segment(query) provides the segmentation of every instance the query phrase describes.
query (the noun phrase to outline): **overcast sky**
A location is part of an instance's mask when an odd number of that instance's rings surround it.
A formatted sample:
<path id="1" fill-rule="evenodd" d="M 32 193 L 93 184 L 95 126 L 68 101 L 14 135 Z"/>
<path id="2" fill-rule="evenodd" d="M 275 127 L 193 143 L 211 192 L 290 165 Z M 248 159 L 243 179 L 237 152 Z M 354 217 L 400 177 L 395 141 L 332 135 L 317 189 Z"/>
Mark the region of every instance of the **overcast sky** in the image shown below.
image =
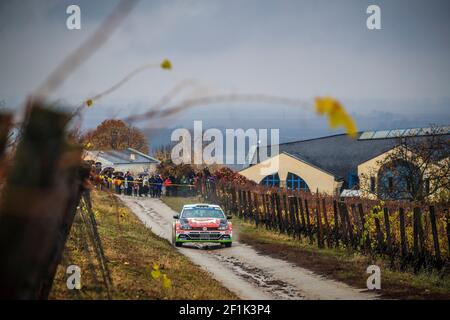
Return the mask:
<path id="1" fill-rule="evenodd" d="M 93 94 L 108 88 L 133 69 L 144 64 L 158 62 L 167 57 L 173 62 L 174 71 L 149 70 L 139 75 L 114 93 L 100 101 L 86 113 L 86 126 L 94 126 L 106 116 L 124 115 L 151 105 L 178 82 L 184 79 L 195 79 L 201 82 L 203 94 L 219 92 L 263 93 L 309 100 L 318 95 L 331 95 L 343 101 L 351 112 L 361 117 L 393 113 L 414 116 L 426 115 L 423 121 L 449 122 L 450 113 L 450 1 L 376 0 L 308 1 L 220 0 L 201 0 L 159 1 L 141 1 L 110 40 L 75 72 L 52 97 L 74 104 Z M 18 108 L 25 97 L 33 91 L 59 62 L 85 39 L 113 9 L 117 1 L 1 0 L 0 5 L 0 98 L 6 106 Z M 366 9 L 369 4 L 378 4 L 381 8 L 382 30 L 371 31 L 366 28 Z M 82 30 L 67 30 L 66 25 L 66 6 L 77 3 L 81 8 Z M 205 112 L 197 111 L 199 115 L 208 116 Z M 222 113 L 208 115 L 221 117 Z"/>

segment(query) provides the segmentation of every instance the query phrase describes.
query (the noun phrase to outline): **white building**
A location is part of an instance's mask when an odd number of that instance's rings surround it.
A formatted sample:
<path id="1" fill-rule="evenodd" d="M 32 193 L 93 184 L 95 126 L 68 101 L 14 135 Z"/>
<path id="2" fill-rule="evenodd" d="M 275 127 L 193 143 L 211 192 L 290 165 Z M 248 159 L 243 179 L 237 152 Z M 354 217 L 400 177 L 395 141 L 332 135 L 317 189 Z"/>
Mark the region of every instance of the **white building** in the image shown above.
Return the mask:
<path id="1" fill-rule="evenodd" d="M 156 168 L 160 161 L 146 154 L 132 148 L 128 148 L 123 150 L 107 150 L 109 151 L 91 150 L 85 152 L 84 160 L 90 160 L 101 163 L 102 168 L 111 167 L 116 171 L 126 172 L 129 171 L 134 174 L 144 173 L 152 173 L 156 171 Z"/>

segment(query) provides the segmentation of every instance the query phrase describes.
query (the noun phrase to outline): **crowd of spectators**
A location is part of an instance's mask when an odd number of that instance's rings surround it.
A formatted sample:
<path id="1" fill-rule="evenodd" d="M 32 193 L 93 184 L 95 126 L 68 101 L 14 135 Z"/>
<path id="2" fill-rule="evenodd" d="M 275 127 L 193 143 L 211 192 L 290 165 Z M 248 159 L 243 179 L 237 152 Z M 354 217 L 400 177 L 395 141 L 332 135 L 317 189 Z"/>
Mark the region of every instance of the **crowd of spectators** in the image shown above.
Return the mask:
<path id="1" fill-rule="evenodd" d="M 102 169 L 100 164 L 92 164 L 93 175 L 95 175 L 95 184 L 103 189 L 107 189 L 121 195 L 140 197 L 149 197 L 158 198 L 163 195 L 168 196 L 194 196 L 201 192 L 202 183 L 202 179 L 211 179 L 210 171 L 204 170 L 197 174 L 193 174 L 189 176 L 184 176 L 170 175 L 164 176 L 158 173 L 149 174 L 145 173 L 134 174 L 130 172 L 122 172 L 116 171 L 112 168 L 106 168 Z"/>

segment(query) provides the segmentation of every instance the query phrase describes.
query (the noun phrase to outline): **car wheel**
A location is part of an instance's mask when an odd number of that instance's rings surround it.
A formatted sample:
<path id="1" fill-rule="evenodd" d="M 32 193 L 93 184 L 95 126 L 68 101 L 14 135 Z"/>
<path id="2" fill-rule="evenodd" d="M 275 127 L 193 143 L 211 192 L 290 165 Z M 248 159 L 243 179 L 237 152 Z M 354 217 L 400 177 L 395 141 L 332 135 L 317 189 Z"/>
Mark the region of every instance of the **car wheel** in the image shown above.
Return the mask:
<path id="1" fill-rule="evenodd" d="M 172 232 L 172 245 L 177 246 L 175 231 L 173 229 Z"/>
<path id="2" fill-rule="evenodd" d="M 229 243 L 224 243 L 225 247 L 229 247 L 228 248 L 232 246 L 232 242 L 227 242 Z"/>
<path id="3" fill-rule="evenodd" d="M 175 246 L 177 247 L 181 247 L 182 245 L 182 243 L 180 242 L 176 242 L 175 240 Z"/>

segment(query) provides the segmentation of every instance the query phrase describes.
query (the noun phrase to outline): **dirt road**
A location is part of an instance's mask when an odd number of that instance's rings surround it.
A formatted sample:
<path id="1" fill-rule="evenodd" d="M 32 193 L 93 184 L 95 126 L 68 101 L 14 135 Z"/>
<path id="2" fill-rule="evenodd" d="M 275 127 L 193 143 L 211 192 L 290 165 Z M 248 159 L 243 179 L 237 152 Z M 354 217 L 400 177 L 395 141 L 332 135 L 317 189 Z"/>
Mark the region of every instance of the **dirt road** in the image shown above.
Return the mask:
<path id="1" fill-rule="evenodd" d="M 374 299 L 376 295 L 353 288 L 345 284 L 321 277 L 308 270 L 299 267 L 285 261 L 258 254 L 253 248 L 234 240 L 232 248 L 221 248 L 220 246 L 184 245 L 179 251 L 208 272 L 230 290 L 234 292 L 243 299 Z M 160 200 L 148 198 L 140 199 L 122 196 L 120 197 L 142 222 L 156 234 L 170 241 L 173 216 L 175 212 Z"/>

